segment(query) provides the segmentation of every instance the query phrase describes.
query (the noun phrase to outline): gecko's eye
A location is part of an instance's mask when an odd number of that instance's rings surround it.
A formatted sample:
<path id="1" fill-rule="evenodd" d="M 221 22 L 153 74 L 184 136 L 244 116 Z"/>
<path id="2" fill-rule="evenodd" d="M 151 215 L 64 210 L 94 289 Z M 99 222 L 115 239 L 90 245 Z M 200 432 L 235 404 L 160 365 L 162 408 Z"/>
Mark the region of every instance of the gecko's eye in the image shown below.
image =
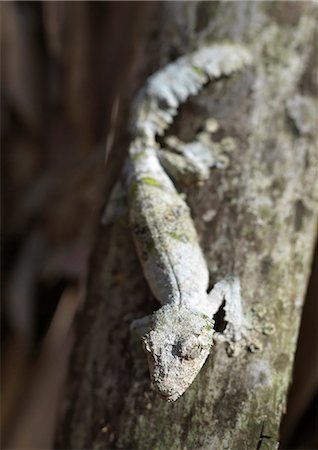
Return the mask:
<path id="1" fill-rule="evenodd" d="M 183 351 L 182 357 L 187 360 L 195 359 L 196 358 L 201 354 L 201 350 L 202 350 L 200 345 L 195 345 L 195 346 L 188 348 L 184 353 Z"/>
<path id="2" fill-rule="evenodd" d="M 193 339 L 190 339 L 186 341 L 182 343 L 181 342 L 180 349 L 180 353 L 179 353 L 182 358 L 187 360 L 191 360 L 196 358 L 201 354 L 202 346 L 200 343 Z"/>

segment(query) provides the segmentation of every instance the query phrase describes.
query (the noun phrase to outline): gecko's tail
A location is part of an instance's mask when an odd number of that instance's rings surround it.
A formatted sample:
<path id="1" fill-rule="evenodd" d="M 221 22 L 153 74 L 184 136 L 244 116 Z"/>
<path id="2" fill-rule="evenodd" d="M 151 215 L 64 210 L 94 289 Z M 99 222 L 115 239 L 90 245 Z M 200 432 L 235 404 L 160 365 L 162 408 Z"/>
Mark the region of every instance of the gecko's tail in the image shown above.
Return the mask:
<path id="1" fill-rule="evenodd" d="M 139 94 L 133 108 L 134 135 L 145 137 L 151 141 L 155 141 L 155 135 L 163 135 L 177 113 L 178 107 L 192 95 L 196 95 L 208 81 L 214 80 L 224 76 L 228 76 L 234 72 L 241 70 L 252 62 L 252 56 L 245 46 L 231 43 L 221 43 L 205 47 L 189 55 L 184 56 L 169 64 L 162 70 L 150 76 L 145 87 Z"/>

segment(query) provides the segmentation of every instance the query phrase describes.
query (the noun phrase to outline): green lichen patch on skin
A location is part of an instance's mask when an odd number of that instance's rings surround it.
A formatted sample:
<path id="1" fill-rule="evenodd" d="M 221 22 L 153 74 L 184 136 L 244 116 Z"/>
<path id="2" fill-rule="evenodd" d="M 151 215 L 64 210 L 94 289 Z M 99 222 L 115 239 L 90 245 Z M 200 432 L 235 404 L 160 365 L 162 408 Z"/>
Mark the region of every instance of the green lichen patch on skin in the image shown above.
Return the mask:
<path id="1" fill-rule="evenodd" d="M 159 181 L 154 178 L 150 177 L 144 177 L 139 181 L 150 186 L 159 187 L 161 187 L 161 185 Z"/>
<path id="2" fill-rule="evenodd" d="M 140 151 L 136 153 L 134 153 L 131 157 L 131 158 L 134 162 L 141 158 L 143 158 L 146 154 L 146 152 L 144 151 Z"/>
<path id="3" fill-rule="evenodd" d="M 184 234 L 179 234 L 176 232 L 172 231 L 168 233 L 170 234 L 169 235 L 174 239 L 181 242 L 188 242 L 188 239 L 186 235 Z"/>
<path id="4" fill-rule="evenodd" d="M 138 190 L 139 186 L 139 182 L 135 181 L 130 185 L 129 194 L 133 198 Z"/>
<path id="5" fill-rule="evenodd" d="M 193 70 L 198 74 L 204 76 L 205 76 L 205 73 L 203 69 L 197 66 L 193 65 L 192 66 Z"/>
<path id="6" fill-rule="evenodd" d="M 212 331 L 213 329 L 213 325 L 211 324 L 207 324 L 205 328 L 207 331 L 208 332 Z"/>
<path id="7" fill-rule="evenodd" d="M 160 182 L 154 178 L 149 176 L 145 177 L 144 177 L 138 180 L 133 181 L 130 186 L 129 192 L 129 196 L 134 197 L 139 189 L 143 183 L 148 186 L 152 186 L 154 187 L 161 188 L 162 187 Z"/>

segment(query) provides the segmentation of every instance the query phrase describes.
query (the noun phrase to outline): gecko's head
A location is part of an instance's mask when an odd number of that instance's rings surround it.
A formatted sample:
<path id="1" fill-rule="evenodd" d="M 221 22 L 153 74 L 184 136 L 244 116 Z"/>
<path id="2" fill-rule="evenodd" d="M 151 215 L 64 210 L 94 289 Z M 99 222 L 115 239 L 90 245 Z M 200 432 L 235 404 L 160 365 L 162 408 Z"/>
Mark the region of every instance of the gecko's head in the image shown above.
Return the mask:
<path id="1" fill-rule="evenodd" d="M 144 337 L 144 344 L 147 355 L 151 377 L 155 389 L 168 401 L 175 401 L 181 396 L 190 385 L 200 370 L 209 354 L 210 348 L 213 343 L 213 321 L 203 314 L 197 313 L 175 305 L 166 305 L 153 314 L 150 330 Z"/>

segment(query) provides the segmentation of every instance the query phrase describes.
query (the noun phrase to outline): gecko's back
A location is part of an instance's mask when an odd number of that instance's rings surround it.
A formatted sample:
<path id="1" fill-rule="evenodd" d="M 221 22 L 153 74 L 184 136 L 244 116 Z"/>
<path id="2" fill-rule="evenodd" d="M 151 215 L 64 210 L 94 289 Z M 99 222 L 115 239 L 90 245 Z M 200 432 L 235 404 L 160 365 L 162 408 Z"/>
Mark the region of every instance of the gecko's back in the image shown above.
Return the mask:
<path id="1" fill-rule="evenodd" d="M 188 206 L 178 193 L 171 180 L 162 168 L 157 158 L 155 149 L 149 147 L 143 150 L 142 157 L 138 158 L 138 152 L 133 165 L 133 173 L 129 195 L 130 211 L 130 221 L 139 256 L 142 263 L 145 275 L 154 294 L 161 304 L 171 303 L 182 304 L 189 307 L 195 307 L 196 301 L 200 302 L 205 298 L 208 281 L 208 272 L 205 260 L 201 249 Z"/>

